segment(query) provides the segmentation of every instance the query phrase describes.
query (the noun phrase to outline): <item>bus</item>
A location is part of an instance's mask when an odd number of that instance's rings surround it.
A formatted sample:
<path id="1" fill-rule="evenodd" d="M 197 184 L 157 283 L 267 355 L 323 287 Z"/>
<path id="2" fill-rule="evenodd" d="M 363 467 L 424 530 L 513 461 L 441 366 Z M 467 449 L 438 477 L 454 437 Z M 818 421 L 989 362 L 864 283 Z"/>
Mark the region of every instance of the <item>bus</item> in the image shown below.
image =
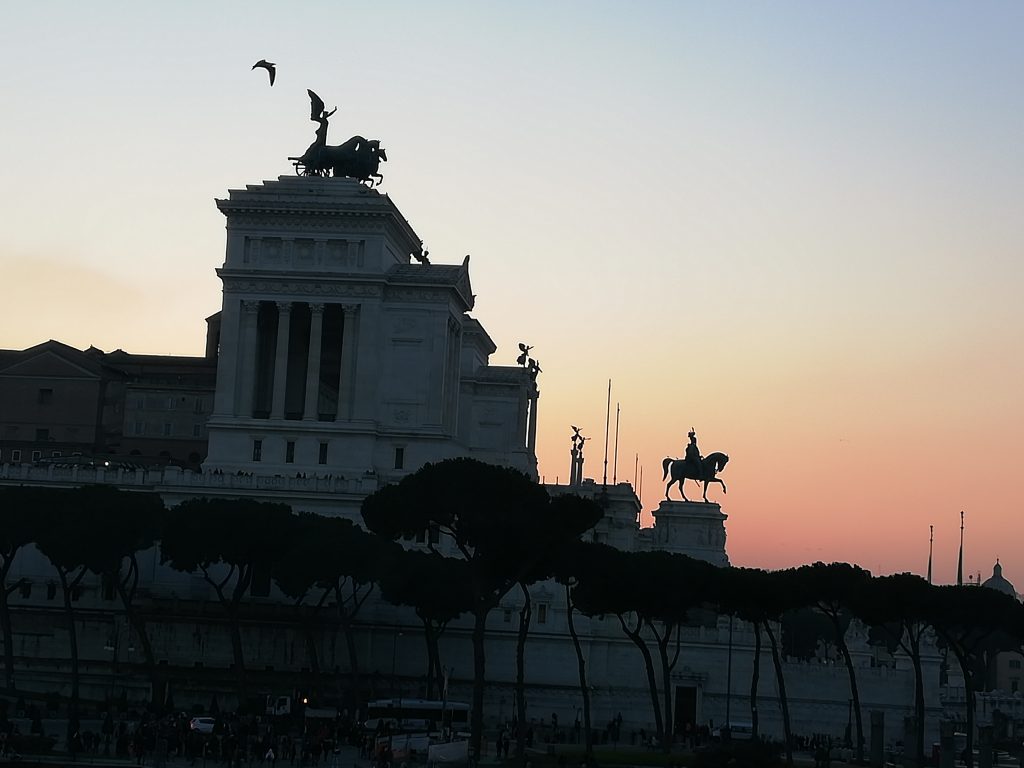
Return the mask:
<path id="1" fill-rule="evenodd" d="M 469 704 L 458 702 L 403 698 L 371 700 L 367 705 L 367 716 L 362 726 L 369 732 L 378 732 L 384 730 L 387 725 L 392 733 L 434 733 L 447 730 L 454 733 L 468 730 Z"/>

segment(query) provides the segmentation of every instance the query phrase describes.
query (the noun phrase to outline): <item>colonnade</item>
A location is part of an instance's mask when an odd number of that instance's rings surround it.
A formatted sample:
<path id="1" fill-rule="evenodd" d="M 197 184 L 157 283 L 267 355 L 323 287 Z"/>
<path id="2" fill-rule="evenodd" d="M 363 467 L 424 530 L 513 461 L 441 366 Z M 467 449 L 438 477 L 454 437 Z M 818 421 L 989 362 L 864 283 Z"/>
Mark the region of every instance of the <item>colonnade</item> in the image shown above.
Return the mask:
<path id="1" fill-rule="evenodd" d="M 355 378 L 358 305 L 242 300 L 239 326 L 238 385 L 234 415 L 245 418 L 300 419 L 307 421 L 351 419 Z M 307 349 L 295 348 L 296 339 L 305 340 L 305 310 L 308 306 L 309 320 Z M 293 311 L 296 307 L 303 309 L 302 326 L 293 330 Z M 326 370 L 321 366 L 337 360 L 337 375 L 333 376 L 333 364 Z M 286 407 L 298 401 L 302 403 L 301 412 Z M 325 315 L 333 315 L 333 323 L 325 327 Z M 325 398 L 327 407 L 322 413 L 318 407 Z M 276 327 L 270 323 L 276 307 Z M 330 381 L 321 381 L 325 371 L 330 377 Z M 332 306 L 340 307 L 340 312 L 329 311 Z M 304 359 L 304 368 L 296 366 Z"/>

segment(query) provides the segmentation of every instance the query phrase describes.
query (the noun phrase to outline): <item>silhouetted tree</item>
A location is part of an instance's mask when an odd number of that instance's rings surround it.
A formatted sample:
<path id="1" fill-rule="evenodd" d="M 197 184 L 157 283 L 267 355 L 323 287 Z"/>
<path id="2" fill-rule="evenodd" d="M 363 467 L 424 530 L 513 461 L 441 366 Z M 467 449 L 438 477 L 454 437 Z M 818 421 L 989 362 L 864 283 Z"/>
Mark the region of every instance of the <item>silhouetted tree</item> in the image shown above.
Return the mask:
<path id="1" fill-rule="evenodd" d="M 603 550 L 604 568 L 588 572 L 573 591 L 576 603 L 586 615 L 611 614 L 616 616 L 624 633 L 639 650 L 643 659 L 658 739 L 664 750 L 670 750 L 672 734 L 672 698 L 671 673 L 679 659 L 681 648 L 677 630 L 707 598 L 716 569 L 707 563 L 682 555 L 663 552 L 620 552 L 616 550 Z M 659 658 L 661 674 L 660 687 L 648 638 L 652 638 Z"/>
<path id="2" fill-rule="evenodd" d="M 551 514 L 544 519 L 540 528 L 535 531 L 536 538 L 532 545 L 534 549 L 532 567 L 522 572 L 518 582 L 524 601 L 520 611 L 517 635 L 516 660 L 516 707 L 518 715 L 518 729 L 516 747 L 516 758 L 522 760 L 525 753 L 528 724 L 525 675 L 525 649 L 532 617 L 532 605 L 530 586 L 553 576 L 566 547 L 580 542 L 572 535 L 567 535 L 562 529 L 565 520 L 593 520 L 595 525 L 603 513 L 597 502 L 574 495 L 560 495 L 550 500 Z"/>
<path id="3" fill-rule="evenodd" d="M 863 763 L 865 741 L 861 707 L 855 669 L 846 639 L 846 634 L 854 614 L 851 606 L 856 605 L 858 593 L 867 587 L 871 577 L 870 573 L 857 566 L 844 563 L 833 563 L 828 565 L 819 562 L 798 569 L 802 579 L 806 582 L 809 596 L 816 610 L 828 619 L 832 628 L 831 638 L 842 656 L 847 669 L 856 730 L 855 739 L 857 760 Z"/>
<path id="4" fill-rule="evenodd" d="M 793 764 L 792 744 L 793 740 L 787 692 L 780 650 L 780 644 L 773 625 L 778 622 L 789 612 L 797 610 L 807 604 L 807 585 L 793 568 L 781 571 L 768 572 L 762 576 L 761 603 L 764 620 L 763 627 L 770 641 L 772 659 L 778 686 L 780 707 L 782 712 L 787 766 Z"/>
<path id="5" fill-rule="evenodd" d="M 358 614 L 385 568 L 393 543 L 363 530 L 347 519 L 305 513 L 293 518 L 294 529 L 290 545 L 281 553 L 274 574 L 274 580 L 282 591 L 294 600 L 297 606 L 310 605 L 315 614 L 333 602 L 335 626 L 340 627 L 345 640 L 348 658 L 353 709 L 357 711 L 362 707 L 358 654 L 354 625 Z M 307 634 L 307 644 L 312 658 L 316 657 L 315 645 Z"/>
<path id="6" fill-rule="evenodd" d="M 751 739 L 755 742 L 760 738 L 758 700 L 760 673 L 760 662 L 762 650 L 762 630 L 767 620 L 763 594 L 766 582 L 766 573 L 759 569 L 731 567 L 721 570 L 718 576 L 715 593 L 720 611 L 750 624 L 754 632 L 754 649 L 750 689 Z"/>
<path id="7" fill-rule="evenodd" d="M 924 765 L 924 723 L 925 709 L 923 676 L 921 664 L 921 642 L 929 626 L 929 609 L 932 586 L 919 576 L 907 573 L 872 578 L 864 587 L 850 597 L 855 613 L 863 618 L 893 646 L 897 647 L 905 653 L 911 661 L 915 674 L 914 710 L 915 714 L 915 750 L 919 765 Z"/>
<path id="8" fill-rule="evenodd" d="M 37 510 L 40 524 L 35 537 L 36 546 L 51 562 L 58 576 L 67 626 L 71 671 L 71 691 L 67 735 L 69 745 L 71 736 L 78 728 L 80 697 L 80 672 L 78 638 L 73 602 L 77 599 L 80 586 L 88 570 L 89 549 L 96 532 L 95 524 L 90 514 L 89 500 L 94 492 L 93 488 L 83 487 L 69 490 L 54 490 L 47 493 L 43 508 Z"/>
<path id="9" fill-rule="evenodd" d="M 603 553 L 610 549 L 605 545 L 575 541 L 565 546 L 556 561 L 556 578 L 565 588 L 568 627 L 576 655 L 579 686 L 582 700 L 584 748 L 589 765 L 593 752 L 593 740 L 591 716 L 591 702 L 586 670 L 586 659 L 575 624 L 574 615 L 578 609 L 575 600 L 575 585 L 592 578 L 593 570 L 604 567 Z"/>
<path id="10" fill-rule="evenodd" d="M 271 573 L 274 565 L 289 548 L 290 536 L 294 531 L 294 518 L 288 505 L 260 502 L 247 499 L 197 498 L 185 501 L 173 509 L 164 528 L 161 544 L 161 562 L 170 564 L 173 569 L 190 573 L 200 572 L 203 578 L 214 590 L 228 620 L 239 696 L 244 700 L 246 679 L 244 654 L 239 617 L 241 602 L 249 594 L 255 572 Z"/>
<path id="11" fill-rule="evenodd" d="M 12 691 L 15 687 L 13 634 L 8 596 L 22 585 L 23 579 L 8 584 L 10 572 L 15 559 L 22 548 L 34 541 L 39 525 L 38 510 L 47 506 L 46 498 L 53 490 L 21 487 L 0 487 L 0 626 L 4 647 L 5 686 Z"/>
<path id="12" fill-rule="evenodd" d="M 483 722 L 483 702 L 486 668 L 484 643 L 487 617 L 509 590 L 534 569 L 543 552 L 537 545 L 539 532 L 558 530 L 563 537 L 574 538 L 597 523 L 593 517 L 551 520 L 555 516 L 546 490 L 521 472 L 464 458 L 426 465 L 394 485 L 386 486 L 365 499 L 362 506 L 363 519 L 370 530 L 392 539 L 405 535 L 412 536 L 436 526 L 446 543 L 468 563 L 473 600 L 474 685 L 471 720 L 471 751 L 474 757 L 480 756 Z"/>
<path id="13" fill-rule="evenodd" d="M 85 551 L 84 561 L 89 570 L 103 578 L 117 595 L 124 609 L 126 618 L 142 650 L 154 695 L 159 691 L 156 679 L 156 662 L 144 618 L 135 605 L 139 579 L 138 553 L 153 547 L 162 527 L 164 507 L 157 494 L 124 491 L 112 486 L 87 486 L 74 492 L 76 496 L 75 505 L 79 513 L 92 521 L 88 540 L 83 542 Z"/>
<path id="14" fill-rule="evenodd" d="M 402 550 L 392 558 L 387 569 L 379 576 L 382 595 L 389 603 L 412 607 L 424 627 L 424 637 L 427 648 L 427 699 L 433 698 L 436 692 L 443 689 L 443 667 L 440 656 L 439 639 L 450 622 L 472 609 L 473 596 L 470 587 L 468 566 L 465 560 L 445 557 L 435 552 L 425 552 L 414 550 Z"/>
<path id="15" fill-rule="evenodd" d="M 1020 614 L 1024 609 L 1016 599 L 993 589 L 983 589 L 961 586 L 941 586 L 932 588 L 927 612 L 929 622 L 958 663 L 964 680 L 965 692 L 966 746 L 965 755 L 968 768 L 973 765 L 976 677 L 984 678 L 985 671 L 982 661 L 981 649 L 994 634 L 1011 628 L 1020 621 Z"/>

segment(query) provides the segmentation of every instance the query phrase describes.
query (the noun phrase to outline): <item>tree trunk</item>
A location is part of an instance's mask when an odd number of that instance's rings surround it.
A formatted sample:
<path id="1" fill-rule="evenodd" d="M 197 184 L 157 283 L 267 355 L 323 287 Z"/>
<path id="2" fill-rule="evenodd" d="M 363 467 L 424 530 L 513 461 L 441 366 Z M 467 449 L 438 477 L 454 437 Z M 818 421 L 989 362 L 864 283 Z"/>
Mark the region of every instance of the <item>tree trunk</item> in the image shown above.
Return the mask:
<path id="1" fill-rule="evenodd" d="M 925 762 L 924 747 L 924 715 L 925 709 L 923 683 L 923 675 L 921 667 L 919 641 L 919 635 L 910 634 L 909 654 L 912 660 L 915 673 L 915 734 L 916 748 L 919 766 L 924 766 Z"/>
<path id="2" fill-rule="evenodd" d="M 115 573 L 114 584 L 125 611 L 126 618 L 138 639 L 142 649 L 150 683 L 154 683 L 156 663 L 155 656 L 146 628 L 145 619 L 135 607 L 132 600 L 120 578 Z"/>
<path id="3" fill-rule="evenodd" d="M 352 699 L 354 711 L 360 711 L 362 702 L 361 698 L 358 653 L 354 630 L 350 616 L 347 615 L 342 606 L 339 595 L 338 609 L 339 613 L 339 619 L 345 639 L 349 662 L 350 672 L 350 683 L 352 690 Z"/>
<path id="4" fill-rule="evenodd" d="M 577 657 L 579 681 L 583 706 L 585 750 L 588 766 L 591 762 L 593 747 L 591 724 L 590 699 L 586 675 L 585 660 L 579 638 L 575 628 L 574 619 L 574 607 L 571 601 L 570 589 L 567 584 L 566 589 L 567 619 L 569 630 Z"/>
<path id="5" fill-rule="evenodd" d="M 477 762 L 482 755 L 481 751 L 483 736 L 483 701 L 485 682 L 485 645 L 486 623 L 489 607 L 478 606 L 474 608 L 474 624 L 472 637 L 474 661 L 474 674 L 470 728 L 470 759 Z"/>
<path id="6" fill-rule="evenodd" d="M 237 605 L 230 605 L 228 611 L 229 625 L 237 689 L 240 703 L 244 703 L 246 698 L 246 674 L 244 660 L 244 653 L 238 609 Z"/>
<path id="7" fill-rule="evenodd" d="M 966 656 L 954 641 L 949 643 L 959 664 L 964 679 L 966 712 L 966 768 L 973 768 L 974 730 L 974 720 L 975 690 Z"/>
<path id="8" fill-rule="evenodd" d="M 859 764 L 864 762 L 864 739 L 862 715 L 854 665 L 839 620 L 838 614 L 826 611 L 833 624 L 836 634 L 838 647 L 843 657 L 848 673 L 855 718 L 856 734 L 856 758 Z"/>
<path id="9" fill-rule="evenodd" d="M 314 630 L 315 609 L 312 609 L 305 606 L 298 606 L 306 650 L 311 673 L 316 678 L 320 677 L 321 669 L 318 650 Z"/>
<path id="10" fill-rule="evenodd" d="M 663 700 L 663 714 L 665 725 L 665 737 L 662 744 L 662 749 L 666 754 L 670 752 L 675 734 L 675 724 L 672 714 L 673 710 L 671 678 L 671 672 L 678 657 L 678 646 L 675 658 L 670 663 L 667 649 L 672 633 L 676 628 L 675 624 L 666 622 L 663 626 L 665 632 L 664 636 L 658 638 L 658 646 L 662 672 Z"/>
<path id="11" fill-rule="evenodd" d="M 428 666 L 426 676 L 426 699 L 434 700 L 435 690 L 439 693 L 443 691 L 443 674 L 440 661 L 439 640 L 439 632 L 435 628 L 431 620 L 421 616 L 421 620 L 424 630 L 424 637 L 427 649 Z"/>
<path id="12" fill-rule="evenodd" d="M 865 741 L 861 708 L 855 670 L 849 650 L 844 638 L 841 638 L 839 645 L 848 673 L 855 720 L 856 736 L 856 758 L 859 764 L 864 762 L 864 747 Z"/>
<path id="13" fill-rule="evenodd" d="M 532 613 L 532 605 L 530 593 L 525 585 L 520 583 L 520 587 L 524 597 L 524 603 L 519 615 L 519 623 L 517 636 L 516 659 L 516 680 L 515 693 L 518 716 L 518 722 L 516 748 L 516 759 L 521 762 L 525 753 L 527 720 L 525 685 L 525 649 Z"/>
<path id="14" fill-rule="evenodd" d="M 624 631 L 641 652 L 644 660 L 655 723 L 656 736 L 663 745 L 665 738 L 665 729 L 658 692 L 658 685 L 652 657 L 649 649 L 640 634 L 642 624 L 638 624 L 638 629 L 634 632 L 629 629 L 623 617 L 619 615 L 619 621 Z"/>
<path id="15" fill-rule="evenodd" d="M 78 728 L 78 718 L 80 695 L 80 682 L 79 655 L 74 613 L 72 602 L 72 591 L 81 577 L 80 576 L 69 584 L 66 574 L 62 568 L 57 569 L 62 588 L 62 595 L 67 622 L 71 668 L 71 691 L 66 736 L 69 747 L 71 743 L 73 735 Z"/>
<path id="16" fill-rule="evenodd" d="M 785 744 L 787 765 L 793 766 L 791 723 L 784 677 L 777 641 L 770 622 L 766 622 L 765 627 L 771 646 L 773 664 L 775 669 L 778 685 L 780 702 L 783 718 Z"/>
<path id="17" fill-rule="evenodd" d="M 753 624 L 755 635 L 755 646 L 751 684 L 750 702 L 751 710 L 752 740 L 758 740 L 759 736 L 759 725 L 757 701 L 760 671 L 760 658 L 762 645 L 761 630 L 761 623 L 756 621 Z"/>
<path id="18" fill-rule="evenodd" d="M 2 632 L 4 647 L 4 653 L 5 687 L 12 693 L 15 688 L 13 633 L 8 596 L 7 577 L 10 567 L 11 559 L 6 559 L 0 573 L 0 628 Z"/>

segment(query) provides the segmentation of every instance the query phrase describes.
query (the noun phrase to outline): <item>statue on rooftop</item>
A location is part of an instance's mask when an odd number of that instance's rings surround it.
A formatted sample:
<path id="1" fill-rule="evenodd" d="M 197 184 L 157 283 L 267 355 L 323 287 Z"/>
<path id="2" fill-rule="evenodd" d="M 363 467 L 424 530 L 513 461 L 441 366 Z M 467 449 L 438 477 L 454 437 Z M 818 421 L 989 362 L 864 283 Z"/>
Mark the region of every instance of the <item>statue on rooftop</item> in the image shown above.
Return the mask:
<path id="1" fill-rule="evenodd" d="M 369 140 L 357 135 L 340 145 L 330 147 L 327 143 L 328 121 L 338 108 L 327 111 L 323 100 L 312 90 L 307 89 L 311 104 L 311 121 L 318 123 L 314 141 L 302 156 L 287 158 L 292 161 L 298 175 L 348 177 L 373 185 L 381 183 L 383 176 L 379 172 L 379 164 L 388 160 L 379 140 Z"/>
<path id="2" fill-rule="evenodd" d="M 692 479 L 699 483 L 703 482 L 703 500 L 708 503 L 707 492 L 709 483 L 718 483 L 723 487 L 723 493 L 728 492 L 725 483 L 715 475 L 724 469 L 729 460 L 728 455 L 720 452 L 715 452 L 701 458 L 695 431 L 692 427 L 688 434 L 689 440 L 683 459 L 664 458 L 663 463 L 663 479 L 672 476 L 666 487 L 666 500 L 673 484 L 678 483 L 680 494 L 685 502 L 690 500 L 685 497 L 684 486 L 685 479 Z"/>

